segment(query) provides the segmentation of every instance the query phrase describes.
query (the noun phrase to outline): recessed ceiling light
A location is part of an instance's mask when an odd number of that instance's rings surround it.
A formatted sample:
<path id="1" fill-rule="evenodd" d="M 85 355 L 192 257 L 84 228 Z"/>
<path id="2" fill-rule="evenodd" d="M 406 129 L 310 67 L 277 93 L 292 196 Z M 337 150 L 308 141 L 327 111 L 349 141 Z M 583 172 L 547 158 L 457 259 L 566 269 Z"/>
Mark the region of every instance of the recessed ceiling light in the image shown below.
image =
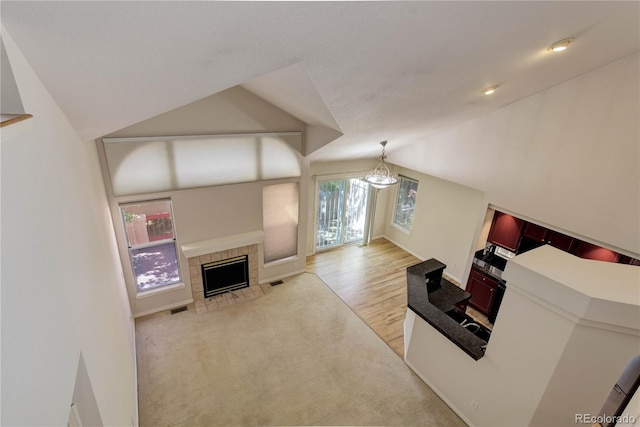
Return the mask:
<path id="1" fill-rule="evenodd" d="M 573 42 L 574 38 L 568 38 L 561 40 L 551 45 L 548 49 L 550 51 L 556 52 L 560 52 L 565 50 L 568 48 L 569 44 Z"/>
<path id="2" fill-rule="evenodd" d="M 498 87 L 497 85 L 495 86 L 488 87 L 482 90 L 482 93 L 485 95 L 489 95 L 494 94 Z"/>

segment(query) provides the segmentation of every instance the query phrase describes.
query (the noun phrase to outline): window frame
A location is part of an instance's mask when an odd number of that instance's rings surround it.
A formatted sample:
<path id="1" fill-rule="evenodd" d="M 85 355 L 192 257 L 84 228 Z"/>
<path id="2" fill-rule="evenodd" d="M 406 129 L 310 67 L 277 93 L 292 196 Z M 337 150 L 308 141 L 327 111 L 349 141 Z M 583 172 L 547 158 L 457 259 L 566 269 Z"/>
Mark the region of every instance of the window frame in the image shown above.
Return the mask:
<path id="1" fill-rule="evenodd" d="M 132 277 L 133 285 L 136 295 L 136 299 L 161 293 L 175 289 L 184 287 L 182 271 L 180 264 L 180 257 L 176 233 L 172 201 L 170 197 L 164 197 L 156 199 L 135 200 L 119 203 L 118 208 L 121 219 L 127 253 L 127 257 Z M 127 228 L 127 222 L 125 216 L 126 206 L 138 206 L 155 203 L 161 203 L 167 201 L 170 215 L 172 237 L 141 243 L 131 244 Z M 134 265 L 133 255 L 133 251 L 141 249 L 145 249 L 168 244 L 172 242 L 175 254 L 175 261 L 177 269 L 177 281 L 169 283 L 158 285 L 145 289 L 141 289 Z"/>
<path id="2" fill-rule="evenodd" d="M 414 200 L 413 205 L 411 208 L 411 212 L 409 226 L 407 229 L 403 224 L 396 222 L 398 219 L 398 209 L 400 205 L 401 192 L 403 187 L 403 181 L 414 183 L 415 187 L 416 199 L 418 190 L 419 182 L 418 180 L 405 176 L 399 174 L 399 181 L 397 189 L 392 218 L 391 225 L 400 231 L 410 235 L 412 229 L 415 210 L 415 206 L 416 200 Z"/>
<path id="3" fill-rule="evenodd" d="M 372 187 L 363 179 L 364 173 L 356 173 L 358 174 L 332 175 L 319 176 L 315 178 L 314 229 L 314 252 L 334 249 L 352 243 L 364 241 L 366 237 L 367 222 L 369 221 L 370 209 L 369 203 L 372 192 Z M 339 219 L 340 231 L 339 238 L 335 239 L 335 243 L 323 244 L 319 246 L 319 242 L 322 238 L 320 226 L 327 221 L 320 221 L 321 210 L 320 196 L 323 184 L 330 182 L 344 182 L 344 186 L 342 190 L 344 194 L 341 198 L 341 215 Z M 364 210 L 364 223 L 362 232 L 362 236 L 355 238 L 348 238 L 348 228 L 349 222 L 347 218 L 352 207 L 349 202 L 354 194 L 358 192 L 357 186 L 366 194 L 361 200 L 364 202 L 360 205 Z"/>

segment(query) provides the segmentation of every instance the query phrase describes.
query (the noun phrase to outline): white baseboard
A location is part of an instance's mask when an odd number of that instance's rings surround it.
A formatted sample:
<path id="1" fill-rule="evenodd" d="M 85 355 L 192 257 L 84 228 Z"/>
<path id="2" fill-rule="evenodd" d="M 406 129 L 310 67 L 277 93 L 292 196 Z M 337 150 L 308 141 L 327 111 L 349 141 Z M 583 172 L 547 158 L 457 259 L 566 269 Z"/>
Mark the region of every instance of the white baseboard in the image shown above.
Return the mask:
<path id="1" fill-rule="evenodd" d="M 378 237 L 379 238 L 384 238 L 400 248 L 423 261 L 425 259 L 418 254 L 414 252 L 410 249 L 404 246 L 393 239 L 387 235 L 383 235 Z"/>
<path id="2" fill-rule="evenodd" d="M 186 305 L 194 302 L 192 298 L 190 299 L 184 300 L 180 302 L 174 303 L 160 307 L 134 314 L 134 318 L 137 318 L 156 313 L 162 311 L 171 309 Z"/>
<path id="3" fill-rule="evenodd" d="M 384 238 L 400 248 L 414 256 L 422 261 L 426 260 L 418 254 L 407 248 L 401 244 L 395 241 L 387 235 L 382 235 L 384 236 L 379 236 L 383 238 Z M 451 274 L 445 269 L 444 273 L 449 277 L 461 284 L 462 284 L 462 280 L 458 277 L 452 274 Z"/>
<path id="4" fill-rule="evenodd" d="M 305 269 L 301 269 L 276 276 L 267 278 L 268 279 L 263 279 L 259 281 L 259 284 L 263 284 L 268 283 L 287 278 L 293 276 L 301 274 L 306 272 L 306 270 Z"/>

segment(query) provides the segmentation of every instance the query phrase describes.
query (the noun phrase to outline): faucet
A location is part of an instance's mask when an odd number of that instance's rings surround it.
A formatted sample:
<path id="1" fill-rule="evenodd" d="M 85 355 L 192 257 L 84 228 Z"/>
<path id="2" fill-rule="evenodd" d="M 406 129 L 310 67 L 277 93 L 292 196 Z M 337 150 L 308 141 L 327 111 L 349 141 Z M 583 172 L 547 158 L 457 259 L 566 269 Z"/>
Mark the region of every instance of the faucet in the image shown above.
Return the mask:
<path id="1" fill-rule="evenodd" d="M 474 327 L 477 329 L 475 329 L 476 331 L 480 329 L 481 329 L 480 325 L 476 323 L 472 322 L 468 322 L 470 323 L 463 323 L 462 325 L 465 329 L 469 329 L 470 327 Z"/>

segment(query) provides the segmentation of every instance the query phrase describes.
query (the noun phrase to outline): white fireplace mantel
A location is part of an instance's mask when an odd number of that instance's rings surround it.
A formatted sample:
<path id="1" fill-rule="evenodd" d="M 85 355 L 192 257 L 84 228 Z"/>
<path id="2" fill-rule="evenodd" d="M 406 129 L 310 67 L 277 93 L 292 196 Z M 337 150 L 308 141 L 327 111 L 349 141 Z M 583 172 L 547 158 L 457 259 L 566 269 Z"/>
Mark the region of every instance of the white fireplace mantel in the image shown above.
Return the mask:
<path id="1" fill-rule="evenodd" d="M 186 258 L 190 258 L 214 252 L 222 251 L 239 247 L 263 243 L 264 241 L 264 231 L 254 231 L 245 233 L 233 235 L 186 244 L 181 246 L 183 252 Z"/>

